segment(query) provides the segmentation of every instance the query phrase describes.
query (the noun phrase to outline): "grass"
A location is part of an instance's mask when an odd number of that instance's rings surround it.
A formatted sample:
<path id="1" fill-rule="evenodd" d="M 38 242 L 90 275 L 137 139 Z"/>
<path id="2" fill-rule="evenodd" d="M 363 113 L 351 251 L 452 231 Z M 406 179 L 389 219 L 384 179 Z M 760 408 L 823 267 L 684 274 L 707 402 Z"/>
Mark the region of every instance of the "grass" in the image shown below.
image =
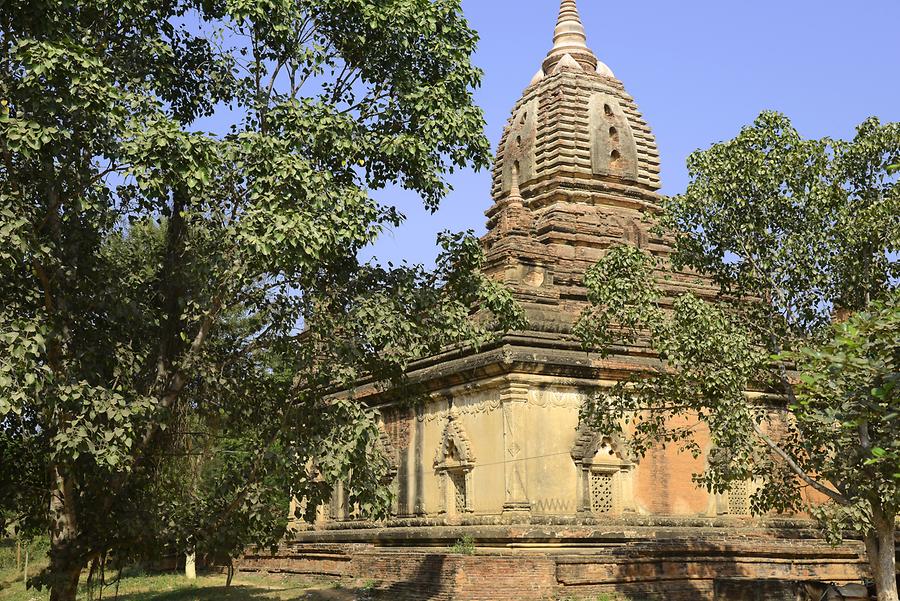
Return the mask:
<path id="1" fill-rule="evenodd" d="M 450 551 L 452 553 L 467 555 L 474 555 L 476 552 L 476 546 L 473 536 L 465 535 L 451 546 Z"/>
<path id="2" fill-rule="evenodd" d="M 216 575 L 200 576 L 194 581 L 189 581 L 179 574 L 165 574 L 122 578 L 118 588 L 118 601 L 258 601 L 341 600 L 354 598 L 348 590 L 342 595 L 336 593 L 344 592 L 331 585 L 324 585 L 296 580 L 277 579 L 258 576 L 236 576 L 230 588 L 225 588 L 225 577 Z M 6 582 L 1 583 L 0 598 L 4 601 L 46 601 L 49 597 L 48 592 L 26 591 L 20 579 L 8 587 Z M 104 589 L 103 598 L 113 600 L 116 596 L 115 586 Z M 79 601 L 88 601 L 89 597 L 86 587 L 82 587 L 79 594 Z M 95 587 L 94 600 L 99 598 L 99 592 Z"/>
<path id="3" fill-rule="evenodd" d="M 641 598 L 626 597 L 617 594 L 601 593 L 594 597 L 565 597 L 557 601 L 656 601 L 645 597 Z"/>
<path id="4" fill-rule="evenodd" d="M 225 587 L 225 577 L 218 575 L 204 575 L 193 581 L 189 581 L 180 574 L 163 574 L 149 575 L 136 573 L 121 579 L 118 589 L 118 601 L 352 601 L 357 595 L 352 591 L 342 589 L 336 584 L 323 584 L 299 579 L 237 574 L 230 589 Z M 16 550 L 14 542 L 0 540 L 0 601 L 47 601 L 50 593 L 25 589 L 21 570 L 16 571 Z M 29 575 L 33 575 L 46 565 L 45 550 L 33 545 L 30 555 Z M 113 600 L 116 596 L 115 586 L 103 590 L 103 599 Z M 79 593 L 79 601 L 89 601 L 89 593 L 83 585 Z M 98 599 L 99 591 L 95 586 L 94 599 Z"/>

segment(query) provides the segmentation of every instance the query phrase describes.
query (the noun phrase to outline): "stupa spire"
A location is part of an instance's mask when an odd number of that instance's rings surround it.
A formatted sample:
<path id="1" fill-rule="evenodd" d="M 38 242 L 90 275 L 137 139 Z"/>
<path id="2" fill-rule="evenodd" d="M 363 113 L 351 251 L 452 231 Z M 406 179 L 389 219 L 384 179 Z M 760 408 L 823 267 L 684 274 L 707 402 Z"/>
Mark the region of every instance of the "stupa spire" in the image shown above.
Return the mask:
<path id="1" fill-rule="evenodd" d="M 554 44 L 543 64 L 543 70 L 545 74 L 550 74 L 553 68 L 568 55 L 587 70 L 592 71 L 597 68 L 598 60 L 588 46 L 586 32 L 577 7 L 576 0 L 561 0 L 559 15 L 554 34 Z"/>
<path id="2" fill-rule="evenodd" d="M 512 203 L 522 205 L 522 200 L 519 181 L 519 166 L 517 161 L 513 166 L 510 189 L 508 200 Z"/>
<path id="3" fill-rule="evenodd" d="M 558 19 L 554 35 L 554 46 L 552 52 L 565 52 L 566 49 L 577 48 L 588 50 L 586 33 L 578 10 L 576 0 L 562 0 Z"/>

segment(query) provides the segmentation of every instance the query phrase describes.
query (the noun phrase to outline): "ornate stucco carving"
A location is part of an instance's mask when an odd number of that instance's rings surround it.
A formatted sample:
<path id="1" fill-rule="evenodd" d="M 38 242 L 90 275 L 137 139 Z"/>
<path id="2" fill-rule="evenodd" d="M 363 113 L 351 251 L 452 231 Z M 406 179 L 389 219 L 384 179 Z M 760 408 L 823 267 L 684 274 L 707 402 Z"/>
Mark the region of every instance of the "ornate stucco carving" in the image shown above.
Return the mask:
<path id="1" fill-rule="evenodd" d="M 543 408 L 552 407 L 560 408 L 577 409 L 581 407 L 583 403 L 583 396 L 567 391 L 562 391 L 545 388 L 529 390 L 528 399 L 529 405 Z"/>
<path id="2" fill-rule="evenodd" d="M 435 470 L 439 473 L 442 502 L 442 512 L 447 514 L 471 512 L 473 508 L 473 483 L 471 475 L 476 463 L 472 445 L 464 429 L 457 419 L 455 412 L 449 412 L 434 462 Z"/>
<path id="3" fill-rule="evenodd" d="M 437 450 L 434 463 L 436 469 L 445 469 L 455 467 L 475 467 L 475 457 L 470 440 L 454 414 L 450 413 L 447 417 L 447 423 L 444 429 L 440 444 Z"/>
<path id="4" fill-rule="evenodd" d="M 442 408 L 432 407 L 428 410 L 417 414 L 417 419 L 422 422 L 431 423 L 446 420 L 451 413 L 456 417 L 485 415 L 500 410 L 503 402 L 499 399 L 491 399 L 481 401 L 466 403 L 455 402 L 452 411 L 445 406 Z M 579 409 L 583 403 L 583 397 L 568 391 L 560 391 L 544 388 L 534 388 L 527 391 L 529 406 Z"/>
<path id="5" fill-rule="evenodd" d="M 633 464 L 635 460 L 627 446 L 617 436 L 598 433 L 583 424 L 579 429 L 571 453 L 574 461 L 578 464 L 599 462 L 618 463 L 624 466 Z"/>
<path id="6" fill-rule="evenodd" d="M 475 403 L 454 405 L 452 412 L 455 416 L 468 416 L 488 413 L 499 410 L 501 404 L 499 400 L 490 400 Z M 450 409 L 435 409 L 421 414 L 417 416 L 418 420 L 430 423 L 446 419 L 451 413 Z"/>
<path id="7" fill-rule="evenodd" d="M 379 431 L 378 448 L 380 452 L 384 455 L 388 462 L 388 470 L 384 477 L 384 483 L 388 484 L 392 482 L 398 474 L 400 461 L 400 453 L 393 443 L 390 436 L 389 436 L 383 423 L 379 423 L 378 426 Z"/>

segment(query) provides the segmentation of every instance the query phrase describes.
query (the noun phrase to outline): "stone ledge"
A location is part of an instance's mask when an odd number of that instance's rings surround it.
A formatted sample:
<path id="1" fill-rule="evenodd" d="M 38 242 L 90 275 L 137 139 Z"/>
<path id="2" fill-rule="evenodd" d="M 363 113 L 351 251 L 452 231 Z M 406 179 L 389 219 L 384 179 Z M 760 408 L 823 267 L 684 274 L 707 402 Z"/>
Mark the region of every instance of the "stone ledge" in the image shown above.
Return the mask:
<path id="1" fill-rule="evenodd" d="M 418 519 L 398 520 L 378 525 L 364 522 L 335 524 L 327 530 L 297 532 L 293 541 L 299 543 L 372 543 L 379 546 L 448 546 L 464 536 L 470 536 L 483 545 L 506 546 L 529 544 L 580 546 L 586 543 L 613 544 L 642 544 L 649 542 L 661 547 L 666 540 L 681 544 L 685 541 L 714 541 L 723 542 L 772 540 L 791 541 L 821 541 L 821 536 L 812 521 L 798 520 L 734 520 L 706 518 L 650 517 L 637 516 L 612 520 L 554 519 L 552 523 L 511 524 L 503 522 L 502 516 L 474 516 L 463 523 L 451 524 L 439 519 Z"/>

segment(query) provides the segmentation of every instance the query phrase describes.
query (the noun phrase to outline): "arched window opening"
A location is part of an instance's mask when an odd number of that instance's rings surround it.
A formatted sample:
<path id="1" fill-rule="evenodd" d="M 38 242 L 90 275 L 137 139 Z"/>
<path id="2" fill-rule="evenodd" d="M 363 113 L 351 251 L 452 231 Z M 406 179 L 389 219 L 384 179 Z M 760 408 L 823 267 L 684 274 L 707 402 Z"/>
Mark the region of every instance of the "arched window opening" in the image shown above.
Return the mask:
<path id="1" fill-rule="evenodd" d="M 456 417 L 452 413 L 448 419 L 435 459 L 434 466 L 440 478 L 443 491 L 443 512 L 448 515 L 457 515 L 473 511 L 471 473 L 475 466 L 475 460 L 470 441 Z"/>
<path id="2" fill-rule="evenodd" d="M 625 446 L 614 437 L 595 433 L 588 428 L 581 427 L 572 454 L 573 460 L 580 469 L 581 477 L 577 493 L 579 514 L 599 516 L 634 511 L 633 488 L 633 471 L 635 464 Z"/>

